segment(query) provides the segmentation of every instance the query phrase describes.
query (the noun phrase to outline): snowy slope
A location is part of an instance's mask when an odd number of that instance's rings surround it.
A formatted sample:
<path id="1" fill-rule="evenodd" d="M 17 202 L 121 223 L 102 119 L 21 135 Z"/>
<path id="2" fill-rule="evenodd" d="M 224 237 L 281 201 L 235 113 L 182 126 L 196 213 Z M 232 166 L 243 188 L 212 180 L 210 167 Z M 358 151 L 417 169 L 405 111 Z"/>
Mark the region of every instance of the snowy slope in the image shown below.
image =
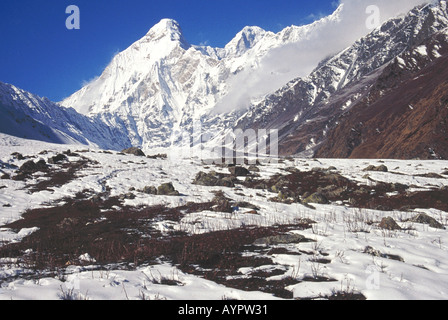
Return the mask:
<path id="1" fill-rule="evenodd" d="M 329 128 L 337 125 L 337 117 L 350 110 L 350 106 L 364 95 L 371 87 L 384 68 L 405 52 L 411 52 L 425 41 L 448 27 L 448 17 L 446 0 L 436 4 L 416 7 L 406 15 L 393 18 L 387 21 L 380 27 L 363 37 L 347 48 L 323 61 L 319 65 L 309 76 L 294 80 L 258 104 L 253 105 L 239 120 L 238 127 L 245 129 L 250 128 L 275 128 L 281 131 L 280 140 L 284 145 L 283 154 L 296 154 L 311 155 L 314 148 L 324 139 Z"/>
<path id="2" fill-rule="evenodd" d="M 422 211 L 447 227 L 448 212 L 429 208 L 421 208 L 386 211 L 358 208 L 346 202 L 335 202 L 308 206 L 298 203 L 283 203 L 271 201 L 274 192 L 240 186 L 236 188 L 198 186 L 191 183 L 197 172 L 213 170 L 225 172 L 226 168 L 206 168 L 199 161 L 183 160 L 171 161 L 104 152 L 95 148 L 79 154 L 97 163 L 77 172 L 76 179 L 58 187 L 37 192 L 29 192 L 29 187 L 48 178 L 37 174 L 27 181 L 0 180 L 0 247 L 9 243 L 18 243 L 39 229 L 32 227 L 16 231 L 2 226 L 21 219 L 21 215 L 28 210 L 62 205 L 80 193 L 92 196 L 91 201 L 107 187 L 111 197 L 128 193 L 132 186 L 135 197 L 105 211 L 93 224 L 102 224 L 108 230 L 107 221 L 120 213 L 121 207 L 128 206 L 138 209 L 158 205 L 174 208 L 189 203 L 201 203 L 212 199 L 215 191 L 220 190 L 231 199 L 249 202 L 259 208 L 255 215 L 242 208 L 233 214 L 207 210 L 190 213 L 184 212 L 179 222 L 161 218 L 145 221 L 145 230 L 159 230 L 164 235 L 183 231 L 192 236 L 224 230 L 228 232 L 241 227 L 263 227 L 289 225 L 308 219 L 316 222 L 311 229 L 291 229 L 287 234 L 301 234 L 312 242 L 290 243 L 272 246 L 279 252 L 268 255 L 262 252 L 246 254 L 272 258 L 272 265 L 238 268 L 239 276 L 230 278 L 244 279 L 252 274 L 281 269 L 283 274 L 267 276 L 269 282 L 293 276 L 299 282 L 286 287 L 292 298 L 317 298 L 329 295 L 336 291 L 360 292 L 368 299 L 394 300 L 431 299 L 448 299 L 447 287 L 448 279 L 448 231 L 408 220 Z M 78 261 L 69 263 L 59 270 L 58 276 L 47 276 L 44 269 L 38 273 L 21 257 L 4 256 L 0 258 L 0 299 L 29 300 L 87 299 L 92 300 L 160 299 L 177 300 L 214 300 L 229 299 L 266 301 L 279 298 L 265 291 L 236 289 L 181 270 L 180 266 L 165 260 L 127 268 L 115 263 L 107 266 L 98 265 L 92 252 L 83 252 Z M 408 192 L 419 190 L 430 192 L 448 186 L 448 176 L 441 173 L 448 168 L 447 161 L 311 160 L 291 158 L 275 165 L 268 164 L 261 166 L 258 179 L 268 178 L 276 174 L 286 175 L 294 169 L 302 172 L 322 170 L 332 167 L 331 171 L 357 182 L 360 187 L 380 186 L 382 182 L 409 186 Z M 11 156 L 14 151 L 26 157 L 46 158 L 70 148 L 74 152 L 78 146 L 62 146 L 0 135 L 0 159 L 2 164 L 19 166 L 29 159 L 19 160 Z M 171 180 L 181 195 L 176 197 L 146 194 L 138 191 L 149 183 L 157 185 Z M 398 230 L 383 230 L 378 225 L 382 218 L 392 216 L 402 229 Z M 369 172 L 367 178 L 364 168 L 371 164 L 388 166 L 390 172 Z M 176 280 L 176 285 L 160 284 L 162 278 Z M 318 281 L 306 280 L 320 277 L 330 278 L 334 281 Z M 14 170 L 4 165 L 2 170 L 14 176 Z M 68 163 L 77 161 L 79 156 L 69 156 Z M 53 165 L 51 170 L 57 170 L 60 165 Z M 32 254 L 32 248 L 23 254 Z"/>
<path id="3" fill-rule="evenodd" d="M 18 137 L 55 143 L 66 144 L 72 144 L 76 143 L 80 144 L 100 146 L 106 149 L 119 149 L 130 145 L 129 140 L 119 124 L 114 127 L 108 127 L 99 119 L 95 117 L 88 117 L 77 113 L 74 109 L 62 107 L 50 101 L 46 98 L 41 98 L 9 84 L 0 83 L 0 112 L 2 116 L 0 120 L 1 127 L 1 132 Z"/>
<path id="4" fill-rule="evenodd" d="M 223 48 L 202 47 L 189 44 L 185 38 L 178 23 L 174 20 L 164 19 L 152 28 L 147 34 L 124 51 L 116 55 L 110 64 L 99 77 L 65 100 L 60 103 L 67 107 L 72 107 L 82 114 L 92 116 L 96 115 L 109 126 L 116 126 L 116 123 L 123 123 L 129 133 L 129 137 L 133 145 L 143 146 L 147 149 L 154 147 L 169 146 L 173 135 L 179 134 L 183 130 L 191 132 L 193 121 L 201 121 L 206 128 L 216 127 L 221 129 L 230 125 L 236 120 L 234 101 L 229 96 L 238 95 L 242 88 L 237 84 L 242 78 L 250 78 L 253 71 L 260 69 L 262 63 L 274 50 L 305 39 L 317 29 L 338 21 L 339 9 L 334 14 L 310 25 L 301 27 L 291 26 L 276 34 L 257 27 L 246 27 L 240 32 Z M 255 92 L 248 98 L 258 98 L 267 92 Z M 223 116 L 210 113 L 216 111 L 216 105 Z M 283 84 L 287 80 L 281 80 L 278 85 Z M 293 78 L 297 75 L 289 75 Z"/>

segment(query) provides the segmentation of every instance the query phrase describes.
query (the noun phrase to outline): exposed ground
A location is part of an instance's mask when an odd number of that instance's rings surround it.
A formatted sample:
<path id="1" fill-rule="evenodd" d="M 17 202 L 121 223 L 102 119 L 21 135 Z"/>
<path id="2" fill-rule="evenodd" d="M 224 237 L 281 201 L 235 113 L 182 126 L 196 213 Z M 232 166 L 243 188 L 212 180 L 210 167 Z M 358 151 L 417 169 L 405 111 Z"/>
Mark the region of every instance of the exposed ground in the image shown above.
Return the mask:
<path id="1" fill-rule="evenodd" d="M 2 145 L 0 192 L 0 299 L 322 299 L 446 299 L 448 278 L 447 232 L 448 216 L 448 161 L 343 160 L 280 159 L 279 163 L 259 163 L 255 165 L 204 165 L 199 159 L 177 160 L 157 156 L 149 157 L 75 147 L 70 151 L 63 147 L 36 143 L 31 145 Z"/>

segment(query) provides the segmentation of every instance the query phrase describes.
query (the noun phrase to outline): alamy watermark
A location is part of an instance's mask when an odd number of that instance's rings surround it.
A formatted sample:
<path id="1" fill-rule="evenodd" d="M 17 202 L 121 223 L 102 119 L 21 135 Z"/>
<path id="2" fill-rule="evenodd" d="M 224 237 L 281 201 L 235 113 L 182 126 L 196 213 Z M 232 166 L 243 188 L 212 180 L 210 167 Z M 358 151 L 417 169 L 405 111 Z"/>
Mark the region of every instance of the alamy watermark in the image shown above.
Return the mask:
<path id="1" fill-rule="evenodd" d="M 67 29 L 70 30 L 79 30 L 80 28 L 80 10 L 78 6 L 74 5 L 71 5 L 66 8 L 66 14 L 70 14 L 69 15 L 66 19 L 66 23 L 65 24 Z"/>
<path id="2" fill-rule="evenodd" d="M 367 29 L 371 30 L 375 29 L 381 25 L 381 15 L 380 8 L 376 5 L 369 5 L 366 9 L 365 13 L 369 16 L 368 17 L 365 22 L 366 26 Z"/>
<path id="3" fill-rule="evenodd" d="M 278 148 L 279 140 L 278 129 L 247 129 L 245 130 L 239 129 L 223 131 L 208 130 L 204 130 L 201 121 L 194 121 L 192 131 L 182 130 L 182 131 L 172 135 L 171 140 L 168 157 L 174 160 L 181 158 L 196 158 L 201 160 L 205 164 L 255 164 L 259 162 L 277 163 L 279 150 Z"/>

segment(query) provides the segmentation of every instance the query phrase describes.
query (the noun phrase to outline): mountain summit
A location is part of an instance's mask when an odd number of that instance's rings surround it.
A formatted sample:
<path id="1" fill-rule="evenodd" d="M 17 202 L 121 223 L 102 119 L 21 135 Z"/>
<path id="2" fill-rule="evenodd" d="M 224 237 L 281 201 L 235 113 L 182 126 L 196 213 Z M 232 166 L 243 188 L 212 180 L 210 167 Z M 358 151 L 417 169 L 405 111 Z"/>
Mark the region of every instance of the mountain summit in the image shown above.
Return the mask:
<path id="1" fill-rule="evenodd" d="M 331 15 L 309 25 L 288 27 L 277 33 L 266 31 L 258 27 L 245 27 L 223 48 L 193 45 L 186 40 L 178 23 L 171 19 L 163 19 L 149 30 L 147 34 L 124 51 L 117 54 L 101 75 L 58 105 L 32 95 L 4 86 L 2 110 L 8 117 L 19 109 L 21 114 L 44 125 L 43 131 L 59 141 L 61 136 L 85 143 L 116 149 L 138 146 L 146 150 L 176 146 L 185 132 L 192 133 L 195 124 L 200 123 L 204 132 L 231 132 L 235 129 L 279 129 L 279 150 L 282 155 L 333 157 L 448 158 L 443 116 L 447 99 L 442 93 L 446 82 L 442 76 L 427 77 L 428 73 L 438 71 L 441 75 L 445 69 L 448 17 L 446 0 L 431 4 L 419 6 L 404 14 L 390 19 L 374 30 L 366 31 L 365 25 L 351 33 L 342 22 L 350 12 L 343 4 Z M 59 121 L 51 118 L 58 108 L 62 108 L 60 119 L 70 125 L 65 130 Z M 431 87 L 411 81 L 422 78 Z M 408 150 L 397 147 L 397 141 Z M 417 131 L 424 126 L 424 135 Z M 343 39 L 335 41 L 343 33 Z M 371 115 L 369 122 L 365 115 Z"/>

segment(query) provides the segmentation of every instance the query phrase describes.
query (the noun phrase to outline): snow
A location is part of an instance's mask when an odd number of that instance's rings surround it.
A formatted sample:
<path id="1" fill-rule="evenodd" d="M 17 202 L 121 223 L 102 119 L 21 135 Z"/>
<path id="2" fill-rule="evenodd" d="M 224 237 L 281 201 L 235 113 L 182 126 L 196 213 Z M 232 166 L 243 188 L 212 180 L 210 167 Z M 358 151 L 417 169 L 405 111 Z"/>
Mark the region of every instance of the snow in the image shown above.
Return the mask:
<path id="1" fill-rule="evenodd" d="M 7 187 L 0 189 L 0 226 L 19 219 L 27 209 L 46 207 L 48 203 L 70 197 L 86 188 L 101 191 L 105 182 L 114 196 L 126 193 L 130 187 L 141 188 L 149 184 L 156 185 L 171 181 L 180 193 L 180 197 L 154 196 L 139 194 L 132 200 L 126 200 L 126 204 L 135 206 L 161 204 L 174 207 L 189 202 L 204 202 L 213 198 L 212 190 L 223 190 L 228 197 L 238 201 L 247 201 L 259 207 L 258 214 L 246 214 L 249 210 L 242 208 L 234 214 L 206 211 L 187 214 L 179 222 L 159 221 L 153 226 L 163 232 L 178 230 L 193 234 L 238 228 L 242 226 L 271 226 L 277 224 L 288 224 L 307 218 L 318 222 L 309 230 L 294 231 L 316 242 L 284 245 L 288 250 L 313 252 L 313 258 L 321 258 L 324 252 L 331 263 L 319 264 L 306 255 L 274 254 L 272 260 L 286 270 L 285 274 L 301 279 L 308 276 L 319 275 L 334 279 L 334 282 L 302 282 L 288 287 L 296 299 L 323 296 L 342 289 L 360 292 L 369 299 L 448 299 L 448 231 L 406 221 L 417 213 L 424 212 L 447 225 L 448 213 L 434 209 L 418 209 L 408 212 L 395 211 L 391 212 L 352 208 L 340 203 L 325 205 L 313 204 L 315 210 L 298 204 L 275 203 L 268 200 L 270 193 L 262 190 L 207 187 L 190 184 L 197 172 L 206 171 L 198 159 L 159 160 L 105 153 L 92 149 L 84 155 L 100 164 L 83 170 L 77 179 L 51 192 L 26 193 L 23 182 L 2 179 L 0 184 Z M 150 266 L 140 266 L 134 270 L 120 270 L 111 265 L 107 271 L 96 271 L 94 260 L 87 251 L 80 258 L 91 266 L 69 266 L 65 280 L 51 277 L 30 280 L 20 277 L 27 271 L 6 258 L 0 259 L 0 300 L 62 299 L 66 294 L 77 299 L 102 300 L 166 299 L 171 300 L 195 299 L 218 300 L 228 298 L 247 300 L 267 300 L 278 299 L 270 294 L 232 289 L 194 275 L 184 273 L 166 261 Z M 448 161 L 305 159 L 290 159 L 278 164 L 264 164 L 260 176 L 267 177 L 284 172 L 283 168 L 294 167 L 304 171 L 332 166 L 342 175 L 361 184 L 367 183 L 364 168 L 372 164 L 385 164 L 390 172 L 369 172 L 370 178 L 376 181 L 395 182 L 410 185 L 415 189 L 426 190 L 448 186 L 448 179 L 415 176 L 431 172 L 441 174 L 448 166 Z M 67 149 L 76 150 L 79 146 L 64 146 L 26 140 L 0 135 L 0 161 L 20 166 L 20 161 L 11 159 L 11 152 L 19 152 L 25 155 L 33 155 L 48 149 L 50 155 Z M 385 231 L 367 223 L 369 221 L 378 221 L 387 216 L 392 216 L 405 229 L 401 231 Z M 24 229 L 16 234 L 11 230 L 0 228 L 0 237 L 4 242 L 18 241 L 37 229 Z M 367 245 L 384 254 L 401 256 L 402 261 L 373 256 L 363 252 Z M 175 278 L 180 284 L 176 286 L 161 285 L 149 280 L 155 277 Z M 250 268 L 242 268 L 242 275 L 251 272 Z M 1 170 L 12 173 L 12 168 Z M 12 207 L 2 207 L 8 203 Z"/>
<path id="2" fill-rule="evenodd" d="M 427 49 L 426 45 L 421 45 L 423 46 L 418 46 L 415 50 L 418 54 L 422 56 L 426 56 L 428 55 L 427 50 Z"/>

